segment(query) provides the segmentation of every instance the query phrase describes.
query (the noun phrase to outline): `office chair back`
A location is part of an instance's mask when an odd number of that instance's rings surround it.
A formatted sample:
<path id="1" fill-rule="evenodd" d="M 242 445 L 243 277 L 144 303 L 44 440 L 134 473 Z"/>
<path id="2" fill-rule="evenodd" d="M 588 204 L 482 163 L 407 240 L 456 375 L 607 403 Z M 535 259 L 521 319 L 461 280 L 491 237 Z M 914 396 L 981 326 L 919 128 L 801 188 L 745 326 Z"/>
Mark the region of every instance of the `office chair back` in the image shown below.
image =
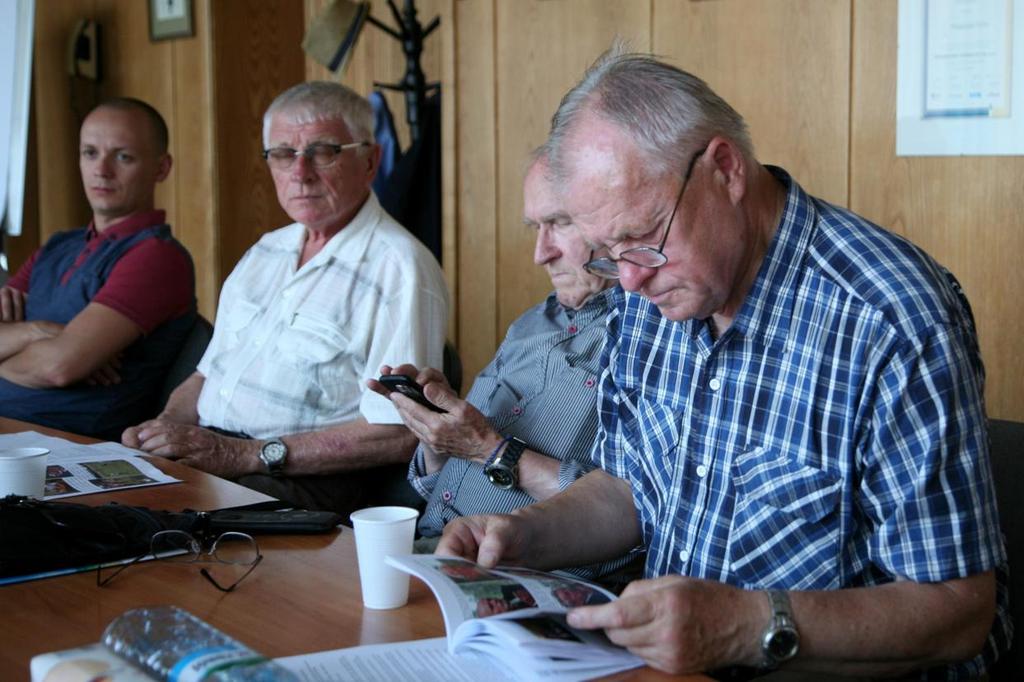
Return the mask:
<path id="1" fill-rule="evenodd" d="M 195 323 L 180 350 L 178 355 L 170 366 L 166 375 L 157 400 L 157 413 L 163 410 L 172 392 L 186 379 L 194 372 L 196 367 L 212 337 L 213 331 L 213 325 L 201 315 L 197 315 Z"/>
<path id="2" fill-rule="evenodd" d="M 462 383 L 463 379 L 463 372 L 461 360 L 457 350 L 451 342 L 446 341 L 443 350 L 443 366 L 442 370 L 451 388 L 457 393 L 461 394 Z"/>
<path id="3" fill-rule="evenodd" d="M 1024 423 L 991 419 L 989 425 L 990 455 L 1001 524 L 1008 552 L 1010 613 L 1016 633 L 1009 652 L 997 663 L 990 677 L 992 682 L 1019 680 L 1024 667 L 1024 630 L 1024 581 L 1021 577 L 1024 573 L 1024 515 L 1015 507 L 1024 489 Z"/>

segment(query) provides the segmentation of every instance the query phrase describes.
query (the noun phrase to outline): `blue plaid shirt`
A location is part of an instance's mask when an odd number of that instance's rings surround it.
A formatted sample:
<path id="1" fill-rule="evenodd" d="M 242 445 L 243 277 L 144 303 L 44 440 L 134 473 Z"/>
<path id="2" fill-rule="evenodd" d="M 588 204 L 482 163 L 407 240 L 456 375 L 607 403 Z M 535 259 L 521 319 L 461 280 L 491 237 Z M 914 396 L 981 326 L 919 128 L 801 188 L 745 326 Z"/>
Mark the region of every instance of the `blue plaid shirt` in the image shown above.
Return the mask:
<path id="1" fill-rule="evenodd" d="M 754 284 L 732 326 L 715 340 L 705 320 L 675 322 L 662 318 L 655 306 L 637 294 L 619 294 L 610 316 L 599 402 L 601 427 L 593 455 L 600 467 L 630 482 L 647 550 L 646 575 L 683 574 L 752 589 L 826 590 L 887 583 L 899 578 L 922 582 L 941 582 L 1006 566 L 988 458 L 982 370 L 972 323 L 939 266 L 915 246 L 847 211 L 808 196 L 781 168 L 770 171 L 788 188 L 782 220 Z M 999 612 L 984 655 L 968 663 L 930 671 L 932 677 L 956 679 L 981 672 L 997 651 L 1005 651 L 1010 634 L 1004 573 L 1000 569 Z"/>

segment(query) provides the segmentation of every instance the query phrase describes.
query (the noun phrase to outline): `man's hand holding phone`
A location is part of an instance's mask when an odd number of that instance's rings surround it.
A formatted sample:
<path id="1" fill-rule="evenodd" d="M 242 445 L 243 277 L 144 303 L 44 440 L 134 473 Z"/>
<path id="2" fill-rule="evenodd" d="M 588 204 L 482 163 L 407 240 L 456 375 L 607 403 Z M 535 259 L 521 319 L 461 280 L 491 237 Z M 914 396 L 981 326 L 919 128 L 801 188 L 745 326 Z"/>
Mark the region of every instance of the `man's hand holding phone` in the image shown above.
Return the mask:
<path id="1" fill-rule="evenodd" d="M 386 375 L 381 375 L 378 380 L 380 384 L 390 391 L 396 391 L 423 406 L 433 411 L 443 413 L 447 411 L 435 405 L 427 399 L 422 386 L 406 374 L 388 374 Z"/>
<path id="2" fill-rule="evenodd" d="M 441 371 L 431 368 L 420 370 L 411 364 L 396 367 L 382 366 L 379 379 L 367 381 L 368 388 L 391 399 L 404 423 L 424 445 L 442 460 L 453 456 L 483 463 L 502 439 L 479 410 L 460 398 L 450 387 Z M 393 392 L 404 395 L 409 401 L 393 398 Z"/>

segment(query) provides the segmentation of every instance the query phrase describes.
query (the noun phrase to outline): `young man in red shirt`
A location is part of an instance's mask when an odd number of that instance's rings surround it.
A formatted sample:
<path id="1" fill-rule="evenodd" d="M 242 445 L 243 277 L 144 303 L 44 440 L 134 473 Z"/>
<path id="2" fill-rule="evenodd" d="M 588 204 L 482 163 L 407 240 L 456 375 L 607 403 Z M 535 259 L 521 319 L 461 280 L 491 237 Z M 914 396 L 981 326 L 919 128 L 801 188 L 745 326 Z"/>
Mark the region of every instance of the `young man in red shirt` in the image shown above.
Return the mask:
<path id="1" fill-rule="evenodd" d="M 116 439 L 125 427 L 153 414 L 163 377 L 195 320 L 194 268 L 188 252 L 171 235 L 162 210 L 155 210 L 155 185 L 166 178 L 172 166 L 166 125 L 158 112 L 143 101 L 121 97 L 99 104 L 84 120 L 80 135 L 80 167 L 84 189 L 94 217 L 88 226 L 56 234 L 25 263 L 0 291 L 0 414 L 82 434 Z"/>

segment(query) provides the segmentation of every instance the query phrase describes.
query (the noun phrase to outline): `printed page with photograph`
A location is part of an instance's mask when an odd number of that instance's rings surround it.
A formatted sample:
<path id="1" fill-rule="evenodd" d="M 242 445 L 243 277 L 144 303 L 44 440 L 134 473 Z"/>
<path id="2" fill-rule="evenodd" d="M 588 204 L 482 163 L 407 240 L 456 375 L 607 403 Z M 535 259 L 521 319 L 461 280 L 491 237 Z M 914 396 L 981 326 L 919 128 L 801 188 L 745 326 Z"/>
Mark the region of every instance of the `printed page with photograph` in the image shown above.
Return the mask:
<path id="1" fill-rule="evenodd" d="M 533 679 L 569 680 L 587 679 L 641 666 L 643 662 L 624 649 L 611 643 L 601 631 L 576 630 L 567 624 L 565 615 L 572 607 L 608 603 L 616 596 L 600 587 L 569 576 L 514 567 L 485 568 L 464 559 L 431 555 L 388 557 L 388 563 L 421 579 L 431 588 L 441 607 L 451 654 L 473 653 L 506 667 L 518 676 Z"/>
<path id="2" fill-rule="evenodd" d="M 112 442 L 104 442 L 86 445 L 34 432 L 22 432 L 11 434 L 0 434 L 0 448 L 41 447 L 48 448 L 45 499 L 50 500 L 112 490 L 158 485 L 181 481 L 164 473 L 140 456 L 140 452 Z"/>

